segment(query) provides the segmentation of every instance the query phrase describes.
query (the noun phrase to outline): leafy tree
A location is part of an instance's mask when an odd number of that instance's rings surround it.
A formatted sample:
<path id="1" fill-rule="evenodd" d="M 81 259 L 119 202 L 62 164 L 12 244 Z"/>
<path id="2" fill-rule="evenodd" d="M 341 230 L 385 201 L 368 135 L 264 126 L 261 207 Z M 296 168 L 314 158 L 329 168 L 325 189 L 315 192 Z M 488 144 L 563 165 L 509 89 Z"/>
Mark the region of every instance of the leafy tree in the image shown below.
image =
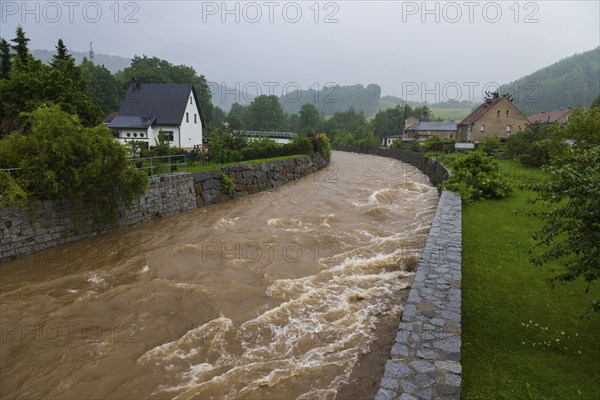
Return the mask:
<path id="1" fill-rule="evenodd" d="M 103 115 L 107 115 L 119 109 L 123 94 L 121 87 L 116 79 L 104 65 L 96 65 L 85 58 L 80 65 L 81 73 L 87 84 L 87 92 L 92 102 L 102 110 Z"/>
<path id="2" fill-rule="evenodd" d="M 213 116 L 214 108 L 209 88 L 205 77 L 197 74 L 194 68 L 183 65 L 175 65 L 165 60 L 160 59 L 156 57 L 148 57 L 144 55 L 143 57 L 135 56 L 132 60 L 131 65 L 115 75 L 121 83 L 123 90 L 127 89 L 132 80 L 136 78 L 139 82 L 146 83 L 192 83 L 198 98 L 198 104 L 205 122 L 207 124 L 213 121 Z"/>
<path id="3" fill-rule="evenodd" d="M 478 149 L 484 153 L 489 156 L 495 155 L 499 151 L 501 146 L 499 138 L 497 135 L 490 135 L 485 137 L 483 141 L 478 144 Z"/>
<path id="4" fill-rule="evenodd" d="M 531 252 L 530 261 L 538 266 L 557 261 L 563 269 L 548 282 L 553 286 L 559 282 L 570 282 L 582 277 L 588 284 L 586 291 L 600 278 L 600 148 L 596 146 L 577 146 L 569 149 L 566 155 L 557 159 L 547 169 L 551 177 L 544 183 L 533 187 L 537 194 L 536 201 L 542 204 L 541 210 L 534 213 L 546 224 L 532 235 L 536 243 Z M 594 312 L 600 312 L 600 299 L 593 299 L 591 305 Z"/>
<path id="5" fill-rule="evenodd" d="M 12 39 L 12 42 L 16 44 L 12 46 L 12 47 L 21 63 L 26 64 L 28 63 L 30 57 L 28 47 L 28 43 L 30 39 L 26 37 L 23 28 L 19 25 L 16 30 L 16 37 Z"/>
<path id="6" fill-rule="evenodd" d="M 6 40 L 2 39 L 0 42 L 0 79 L 8 79 L 12 64 L 12 59 L 10 51 L 10 46 Z"/>
<path id="7" fill-rule="evenodd" d="M 405 108 L 399 105 L 398 105 L 393 108 L 389 108 L 378 112 L 373 119 L 373 126 L 375 135 L 379 137 L 394 135 L 399 135 L 404 131 Z"/>
<path id="8" fill-rule="evenodd" d="M 148 183 L 146 175 L 142 172 L 134 169 L 128 161 L 126 148 L 114 139 L 109 129 L 103 126 L 88 128 L 81 125 L 78 117 L 64 113 L 57 105 L 43 106 L 26 115 L 29 128 L 26 134 L 15 132 L 0 140 L 0 168 L 23 168 L 13 175 L 10 183 L 2 185 L 4 205 L 16 205 L 25 206 L 30 199 L 57 199 L 92 214 L 99 223 L 116 220 L 116 210 L 119 205 L 130 206 L 133 200 L 144 193 Z M 4 189 L 10 192 L 8 196 L 4 198 Z"/>
<path id="9" fill-rule="evenodd" d="M 444 139 L 438 136 L 434 135 L 427 137 L 424 142 L 420 142 L 420 146 L 422 147 L 425 152 L 442 152 L 443 150 Z"/>
<path id="10" fill-rule="evenodd" d="M 324 118 L 323 114 L 312 104 L 307 103 L 302 106 L 299 112 L 298 129 L 300 133 L 305 133 L 317 131 L 320 129 L 322 122 Z"/>
<path id="11" fill-rule="evenodd" d="M 27 62 L 23 62 L 21 57 L 16 57 L 12 66 L 9 78 L 0 80 L 0 96 L 3 100 L 0 104 L 0 128 L 4 126 L 15 126 L 15 122 L 24 125 L 20 117 L 21 112 L 30 112 L 44 104 L 51 102 L 60 106 L 62 110 L 70 114 L 78 115 L 86 126 L 94 126 L 100 122 L 101 110 L 93 104 L 87 92 L 87 84 L 81 73 L 79 67 L 75 65 L 72 58 L 57 59 L 52 66 L 44 65 L 41 61 L 30 58 Z M 18 30 L 17 37 L 24 36 L 24 32 Z M 1 134 L 8 134 L 4 130 Z M 18 44 L 14 47 L 19 48 Z"/>
<path id="12" fill-rule="evenodd" d="M 240 130 L 245 129 L 244 121 L 248 112 L 248 106 L 243 106 L 238 103 L 234 103 L 231 108 L 225 120 L 228 124 L 229 129 L 234 130 Z"/>
<path id="13" fill-rule="evenodd" d="M 286 125 L 286 117 L 279 101 L 278 97 L 273 95 L 269 96 L 265 95 L 261 95 L 254 99 L 248 107 L 248 112 L 244 122 L 245 128 L 249 130 L 266 131 L 281 131 L 285 129 Z"/>

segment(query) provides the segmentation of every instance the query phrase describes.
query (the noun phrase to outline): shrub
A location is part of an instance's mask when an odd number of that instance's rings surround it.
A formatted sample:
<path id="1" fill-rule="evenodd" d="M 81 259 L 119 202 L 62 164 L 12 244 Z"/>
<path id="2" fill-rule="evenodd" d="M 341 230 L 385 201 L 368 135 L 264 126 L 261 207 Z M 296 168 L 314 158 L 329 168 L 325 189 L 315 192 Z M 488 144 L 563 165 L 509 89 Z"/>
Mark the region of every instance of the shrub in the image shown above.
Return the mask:
<path id="1" fill-rule="evenodd" d="M 229 197 L 233 197 L 234 190 L 235 184 L 231 177 L 228 175 L 221 173 L 221 189 L 222 191 L 228 193 Z"/>
<path id="2" fill-rule="evenodd" d="M 500 141 L 498 135 L 492 135 L 484 138 L 484 140 L 478 144 L 477 149 L 489 156 L 495 155 L 499 151 L 501 147 Z"/>
<path id="3" fill-rule="evenodd" d="M 145 172 L 138 171 L 128 161 L 126 148 L 114 139 L 109 129 L 103 126 L 92 128 L 83 127 L 78 118 L 61 111 L 57 105 L 41 107 L 25 115 L 29 123 L 28 133 L 12 133 L 0 140 L 0 168 L 23 168 L 3 185 L 0 192 L 6 205 L 23 205 L 29 199 L 57 199 L 78 208 L 91 213 L 97 222 L 107 222 L 116 220 L 116 210 L 119 205 L 130 206 L 133 200 L 145 192 L 148 182 Z"/>
<path id="4" fill-rule="evenodd" d="M 469 202 L 478 200 L 484 198 L 502 198 L 509 194 L 511 190 L 508 180 L 500 174 L 498 164 L 480 152 L 472 152 L 463 158 L 456 161 L 453 166 L 452 171 L 452 176 L 442 185 L 446 189 L 459 192 L 464 201 Z"/>

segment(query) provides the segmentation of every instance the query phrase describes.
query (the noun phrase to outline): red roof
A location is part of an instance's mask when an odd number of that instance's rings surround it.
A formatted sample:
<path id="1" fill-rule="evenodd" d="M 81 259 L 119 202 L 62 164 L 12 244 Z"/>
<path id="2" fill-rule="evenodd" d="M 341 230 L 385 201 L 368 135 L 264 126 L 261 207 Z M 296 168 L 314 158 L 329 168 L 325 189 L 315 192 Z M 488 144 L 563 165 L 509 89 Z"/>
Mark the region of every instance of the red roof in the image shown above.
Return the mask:
<path id="1" fill-rule="evenodd" d="M 476 123 L 475 122 L 478 120 L 492 108 L 496 104 L 504 98 L 502 97 L 494 99 L 490 102 L 485 102 L 482 104 L 464 119 L 459 123 L 459 125 Z"/>
<path id="2" fill-rule="evenodd" d="M 532 115 L 527 118 L 530 123 L 547 123 L 556 122 L 556 121 L 572 111 L 571 107 L 566 109 L 562 109 L 545 112 L 540 113 Z"/>

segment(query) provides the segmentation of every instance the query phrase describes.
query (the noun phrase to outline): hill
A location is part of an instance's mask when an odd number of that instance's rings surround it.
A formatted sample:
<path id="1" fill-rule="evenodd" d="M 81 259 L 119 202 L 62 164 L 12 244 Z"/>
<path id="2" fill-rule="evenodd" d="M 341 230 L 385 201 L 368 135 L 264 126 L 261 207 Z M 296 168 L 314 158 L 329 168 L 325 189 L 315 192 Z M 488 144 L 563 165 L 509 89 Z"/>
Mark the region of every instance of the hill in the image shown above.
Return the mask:
<path id="1" fill-rule="evenodd" d="M 600 92 L 600 47 L 592 50 L 563 59 L 547 67 L 541 69 L 517 80 L 501 86 L 498 92 L 512 94 L 514 98 L 513 102 L 524 114 L 529 114 L 563 108 L 579 106 L 589 107 L 593 100 Z"/>
<path id="2" fill-rule="evenodd" d="M 103 65 L 113 74 L 129 66 L 131 62 L 131 59 L 122 57 L 95 53 L 94 56 L 94 63 L 98 65 Z M 34 57 L 41 60 L 45 63 L 51 62 L 52 56 L 56 54 L 56 51 L 42 50 L 38 49 L 31 52 Z M 68 51 L 69 52 L 74 58 L 77 64 L 81 63 L 84 57 L 89 58 L 89 52 Z"/>

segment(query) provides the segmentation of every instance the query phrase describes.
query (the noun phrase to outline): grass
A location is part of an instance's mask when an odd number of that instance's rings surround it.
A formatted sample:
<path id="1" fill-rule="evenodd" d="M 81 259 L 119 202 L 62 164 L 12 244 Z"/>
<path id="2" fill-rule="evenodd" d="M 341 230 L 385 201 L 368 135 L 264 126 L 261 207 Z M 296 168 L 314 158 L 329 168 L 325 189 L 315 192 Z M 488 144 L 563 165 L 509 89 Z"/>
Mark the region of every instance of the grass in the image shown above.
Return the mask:
<path id="1" fill-rule="evenodd" d="M 545 177 L 543 171 L 533 168 L 525 168 L 511 160 L 498 160 L 502 173 L 513 180 L 517 187 L 509 197 L 501 200 L 487 200 L 463 207 L 463 261 L 462 272 L 463 320 L 462 325 L 463 399 L 600 399 L 600 315 L 589 315 L 589 319 L 580 317 L 590 300 L 599 296 L 600 288 L 595 284 L 587 295 L 584 282 L 579 281 L 550 289 L 544 281 L 555 274 L 549 268 L 541 268 L 529 263 L 525 249 L 533 243 L 529 233 L 542 226 L 540 222 L 527 214 L 532 206 L 527 202 L 534 194 L 518 188 L 520 183 L 532 183 Z"/>
<path id="2" fill-rule="evenodd" d="M 467 116 L 471 113 L 471 108 L 431 108 L 431 118 L 441 118 L 445 121 L 450 120 L 450 121 L 459 122 L 463 120 Z"/>
<path id="3" fill-rule="evenodd" d="M 194 165 L 185 167 L 187 172 L 206 172 L 216 170 L 218 170 L 222 167 L 226 166 L 230 166 L 240 164 L 260 164 L 269 162 L 289 159 L 299 157 L 303 155 L 291 155 L 289 156 L 284 156 L 269 158 L 260 159 L 226 163 L 204 162 L 195 162 Z"/>

